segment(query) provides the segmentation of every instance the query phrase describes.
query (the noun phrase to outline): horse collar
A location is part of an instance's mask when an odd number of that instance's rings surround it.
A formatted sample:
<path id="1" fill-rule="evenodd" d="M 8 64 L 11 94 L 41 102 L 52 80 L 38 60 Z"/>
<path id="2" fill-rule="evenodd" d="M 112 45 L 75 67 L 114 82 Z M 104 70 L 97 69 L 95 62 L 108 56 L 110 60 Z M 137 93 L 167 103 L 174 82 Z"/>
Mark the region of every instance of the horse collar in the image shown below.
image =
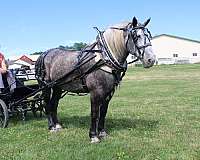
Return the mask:
<path id="1" fill-rule="evenodd" d="M 107 64 L 113 68 L 118 71 L 121 71 L 122 72 L 126 70 L 127 66 L 123 64 L 120 64 L 113 56 L 110 50 L 109 49 L 107 44 L 103 35 L 104 31 L 100 31 L 97 27 L 93 27 L 97 30 L 98 34 L 97 38 L 97 42 L 101 48 L 102 50 L 105 55 L 105 59 Z"/>

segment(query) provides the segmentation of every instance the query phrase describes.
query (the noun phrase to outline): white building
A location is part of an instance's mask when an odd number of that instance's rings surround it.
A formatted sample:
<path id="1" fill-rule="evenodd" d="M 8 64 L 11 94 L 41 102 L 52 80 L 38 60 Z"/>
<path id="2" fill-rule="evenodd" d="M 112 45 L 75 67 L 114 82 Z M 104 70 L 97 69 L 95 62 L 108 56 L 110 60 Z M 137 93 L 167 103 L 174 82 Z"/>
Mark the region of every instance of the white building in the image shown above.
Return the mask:
<path id="1" fill-rule="evenodd" d="M 160 64 L 174 64 L 193 63 L 200 63 L 200 41 L 193 40 L 176 36 L 169 35 L 165 34 L 161 34 L 163 35 L 160 35 L 153 37 L 152 42 L 153 49 L 157 57 L 157 63 Z"/>
<path id="2" fill-rule="evenodd" d="M 31 65 L 31 64 L 24 61 L 20 59 L 19 59 L 15 61 L 11 64 L 9 64 L 9 69 L 18 69 L 23 67 L 21 66 L 26 66 L 30 68 L 31 69 L 32 69 L 34 65 Z"/>
<path id="3" fill-rule="evenodd" d="M 23 55 L 21 56 L 14 56 L 10 58 L 8 62 L 9 64 L 9 69 L 14 69 L 21 68 L 25 66 L 31 68 L 29 69 L 34 69 L 35 65 L 35 63 L 37 59 L 39 56 L 40 55 Z"/>
<path id="4" fill-rule="evenodd" d="M 155 54 L 156 54 L 157 60 L 157 64 L 174 64 L 193 63 L 200 63 L 200 41 L 193 40 L 176 36 L 169 35 L 165 34 L 163 34 L 153 37 L 152 42 L 153 49 Z M 134 58 L 134 56 L 130 55 L 129 55 L 127 59 L 128 62 L 132 61 Z"/>

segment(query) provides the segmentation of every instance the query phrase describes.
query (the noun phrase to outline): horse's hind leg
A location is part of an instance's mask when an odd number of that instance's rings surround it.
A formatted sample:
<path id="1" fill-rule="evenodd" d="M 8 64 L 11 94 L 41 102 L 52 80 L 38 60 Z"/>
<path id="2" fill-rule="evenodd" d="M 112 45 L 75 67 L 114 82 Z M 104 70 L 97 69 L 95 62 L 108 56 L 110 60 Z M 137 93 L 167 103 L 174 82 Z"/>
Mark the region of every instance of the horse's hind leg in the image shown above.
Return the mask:
<path id="1" fill-rule="evenodd" d="M 44 107 L 46 116 L 47 114 L 48 120 L 48 125 L 49 129 L 54 125 L 52 120 L 48 117 L 50 117 L 49 113 L 50 115 L 50 111 L 49 107 L 50 109 L 50 104 L 51 92 L 51 88 L 49 88 L 45 89 L 43 92 L 42 90 L 42 94 L 44 101 L 44 105 L 43 103 Z"/>
<path id="2" fill-rule="evenodd" d="M 46 113 L 48 118 L 48 126 L 50 131 L 56 131 L 60 129 L 61 129 L 61 125 L 59 123 L 57 116 L 57 111 L 58 103 L 62 93 L 62 90 L 58 88 L 55 87 L 51 90 L 54 90 L 51 92 L 53 92 L 50 98 L 50 100 L 47 105 L 46 109 Z"/>

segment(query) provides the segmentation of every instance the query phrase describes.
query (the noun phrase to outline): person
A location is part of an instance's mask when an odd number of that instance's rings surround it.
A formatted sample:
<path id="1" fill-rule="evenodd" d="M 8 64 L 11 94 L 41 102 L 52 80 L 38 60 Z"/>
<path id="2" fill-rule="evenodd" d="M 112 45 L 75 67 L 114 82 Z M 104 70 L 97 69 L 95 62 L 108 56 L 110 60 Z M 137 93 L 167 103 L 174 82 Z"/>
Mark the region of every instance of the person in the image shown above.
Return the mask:
<path id="1" fill-rule="evenodd" d="M 8 67 L 4 56 L 0 51 L 0 70 L 1 74 L 3 74 L 7 73 L 7 67 Z"/>
<path id="2" fill-rule="evenodd" d="M 6 89 L 8 87 L 7 76 L 8 70 L 7 66 L 8 67 L 4 56 L 3 53 L 0 52 L 0 91 L 3 92 L 5 88 Z"/>

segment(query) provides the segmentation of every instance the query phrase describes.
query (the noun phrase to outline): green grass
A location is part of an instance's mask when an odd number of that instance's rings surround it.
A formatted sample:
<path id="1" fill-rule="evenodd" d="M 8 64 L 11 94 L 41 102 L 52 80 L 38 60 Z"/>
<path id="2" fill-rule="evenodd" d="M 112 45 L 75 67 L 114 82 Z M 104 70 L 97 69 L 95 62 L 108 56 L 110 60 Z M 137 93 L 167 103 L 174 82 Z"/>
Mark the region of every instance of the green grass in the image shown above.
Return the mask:
<path id="1" fill-rule="evenodd" d="M 196 64 L 194 65 L 172 65 L 156 66 L 150 69 L 145 69 L 138 67 L 129 69 L 121 84 L 110 103 L 106 126 L 110 136 L 99 144 L 90 144 L 88 133 L 90 121 L 90 109 L 89 96 L 81 97 L 67 96 L 61 100 L 59 107 L 59 116 L 64 128 L 60 133 L 53 134 L 48 132 L 47 127 L 47 122 L 46 118 L 34 118 L 30 113 L 24 123 L 17 117 L 10 120 L 8 129 L 0 129 L 0 159 L 45 160 L 49 160 L 53 159 L 60 160 L 103 160 L 127 160 L 196 160 L 200 159 L 200 65 Z"/>

